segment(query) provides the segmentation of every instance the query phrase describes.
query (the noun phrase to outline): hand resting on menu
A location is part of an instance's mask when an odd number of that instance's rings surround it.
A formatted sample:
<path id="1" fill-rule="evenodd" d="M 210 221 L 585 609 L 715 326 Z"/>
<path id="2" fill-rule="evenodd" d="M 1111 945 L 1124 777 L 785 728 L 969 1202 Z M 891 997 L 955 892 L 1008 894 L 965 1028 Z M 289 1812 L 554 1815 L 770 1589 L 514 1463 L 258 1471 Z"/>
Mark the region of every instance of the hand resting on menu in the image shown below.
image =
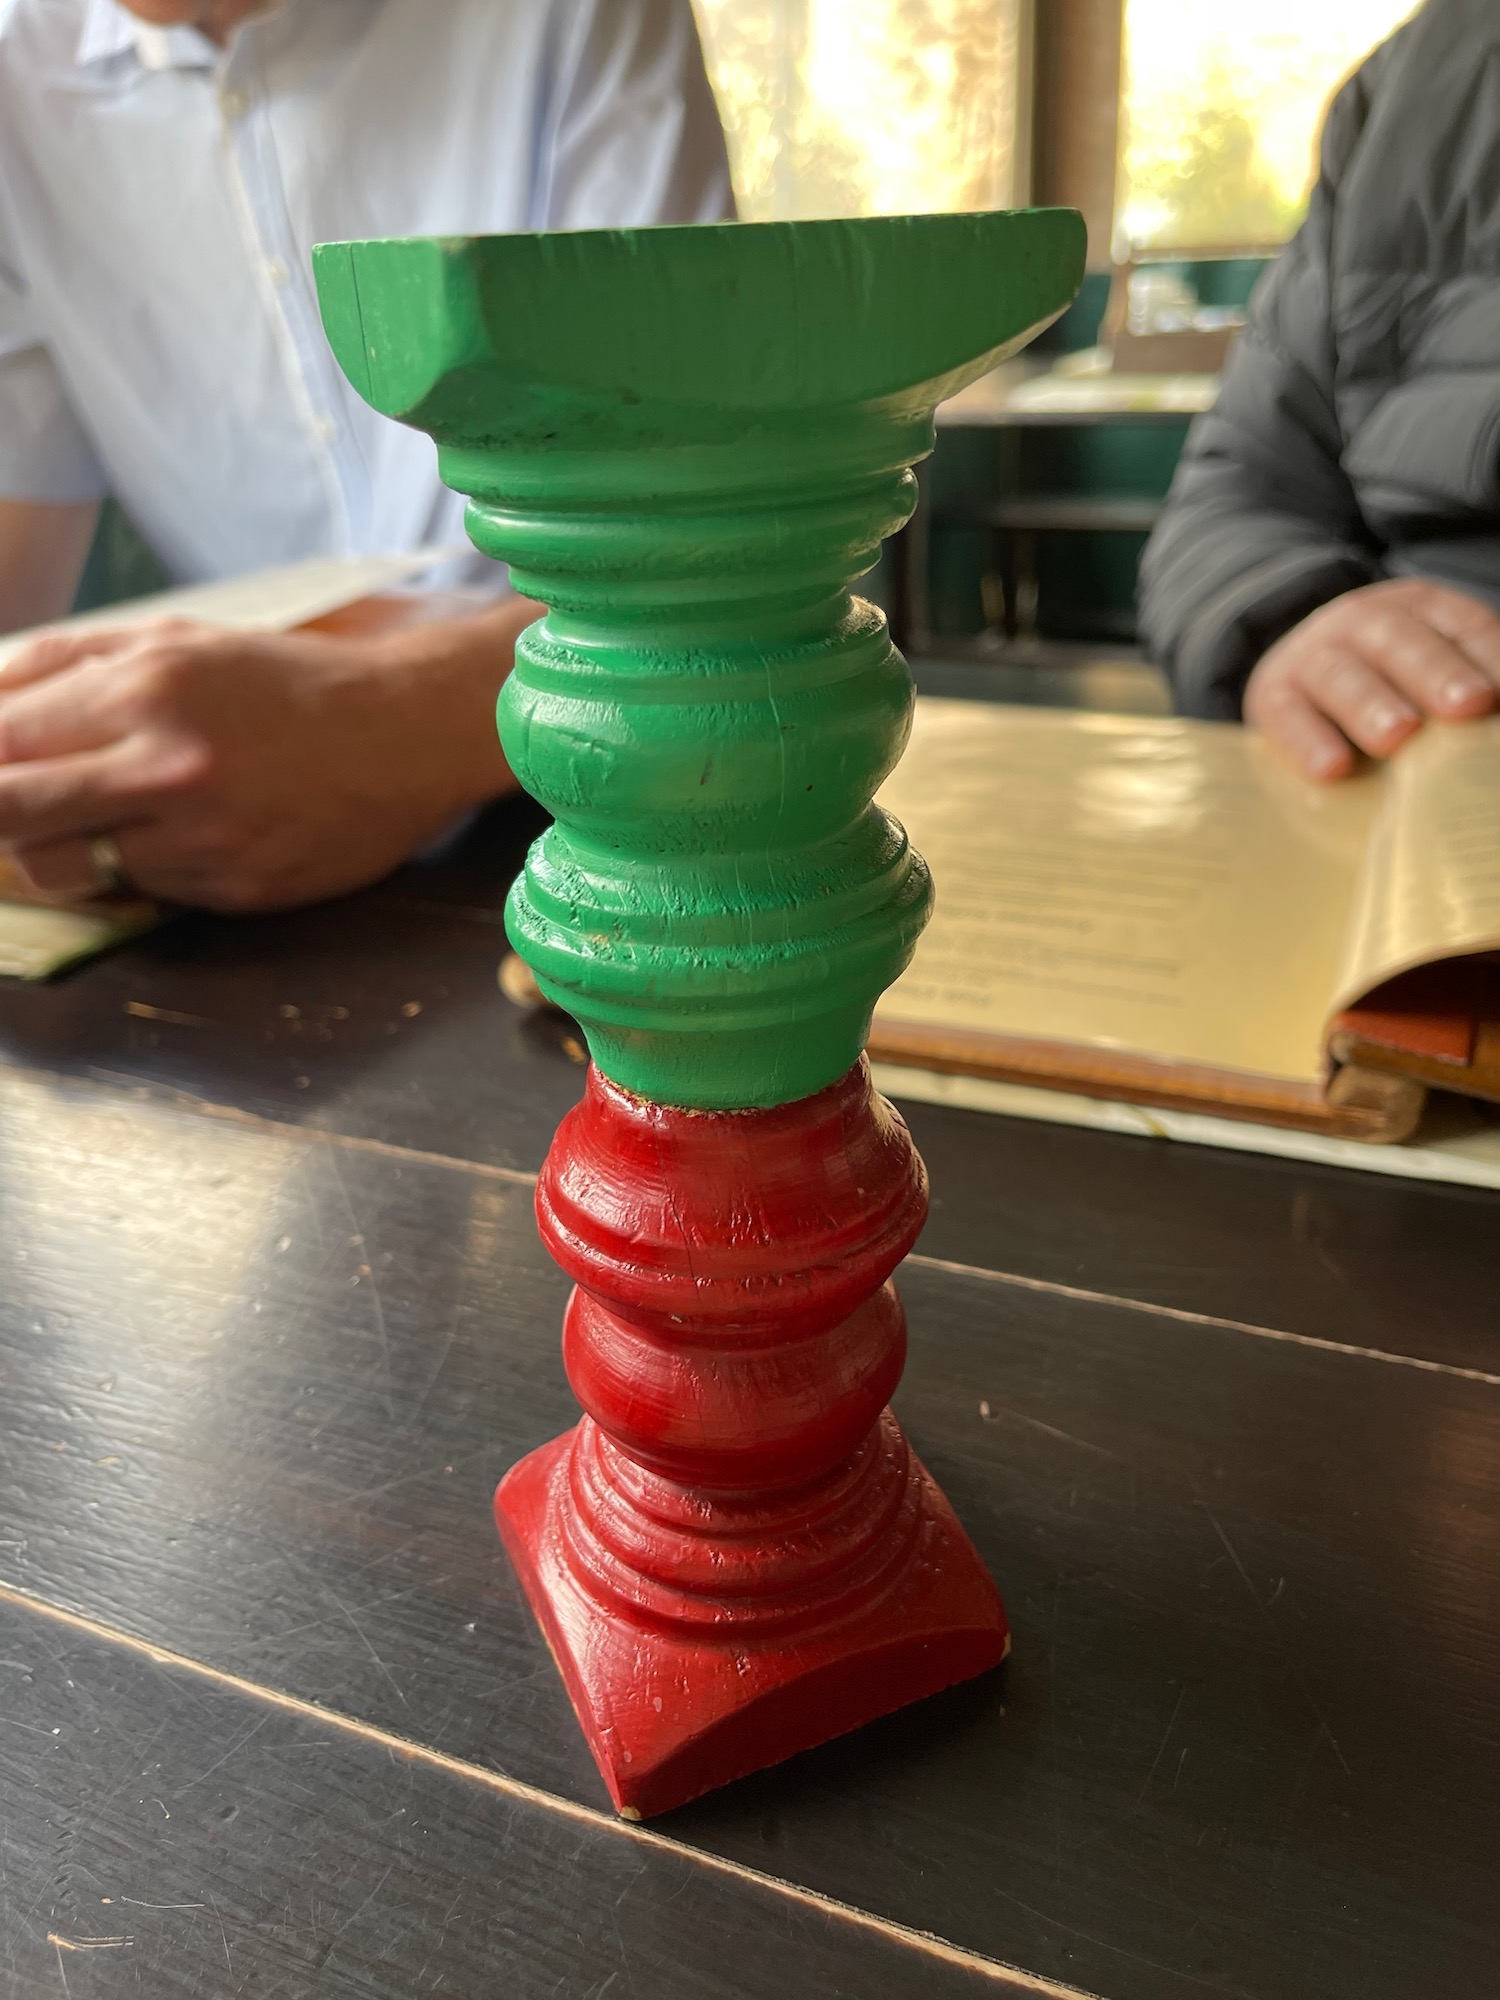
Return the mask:
<path id="1" fill-rule="evenodd" d="M 180 621 L 41 637 L 0 669 L 0 837 L 38 892 L 61 899 L 99 887 L 89 836 L 110 835 L 133 888 L 164 899 L 241 913 L 287 907 L 342 893 L 378 879 L 467 810 L 515 786 L 495 737 L 494 704 L 521 630 L 541 609 L 525 599 L 512 599 L 480 613 L 379 636 L 235 633 Z"/>
<path id="2" fill-rule="evenodd" d="M 1247 682 L 1243 706 L 1245 721 L 1264 732 L 1307 776 L 1326 781 L 1349 776 L 1358 765 L 1357 752 L 1387 758 L 1429 718 L 1458 722 L 1491 713 L 1500 698 L 1500 616 L 1486 604 L 1450 588 L 1410 578 L 1374 584 L 1337 597 L 1301 621 L 1261 658 Z"/>

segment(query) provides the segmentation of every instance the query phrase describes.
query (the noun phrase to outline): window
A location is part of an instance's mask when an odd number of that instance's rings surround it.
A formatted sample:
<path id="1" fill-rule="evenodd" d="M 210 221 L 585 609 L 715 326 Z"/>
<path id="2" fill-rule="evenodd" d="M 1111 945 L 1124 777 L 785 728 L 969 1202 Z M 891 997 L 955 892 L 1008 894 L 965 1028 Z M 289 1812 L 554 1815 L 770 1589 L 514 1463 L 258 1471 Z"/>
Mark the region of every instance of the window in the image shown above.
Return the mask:
<path id="1" fill-rule="evenodd" d="M 697 0 L 705 48 L 726 125 L 742 212 L 749 220 L 1006 207 L 1013 199 L 1024 0 Z"/>
<path id="2" fill-rule="evenodd" d="M 1413 11 L 1413 0 L 1257 0 L 1252 8 L 1225 0 L 1126 0 L 1121 170 L 1116 205 L 1117 250 L 1269 246 L 1285 241 L 1300 220 L 1316 170 L 1316 139 L 1329 98 L 1363 57 Z"/>

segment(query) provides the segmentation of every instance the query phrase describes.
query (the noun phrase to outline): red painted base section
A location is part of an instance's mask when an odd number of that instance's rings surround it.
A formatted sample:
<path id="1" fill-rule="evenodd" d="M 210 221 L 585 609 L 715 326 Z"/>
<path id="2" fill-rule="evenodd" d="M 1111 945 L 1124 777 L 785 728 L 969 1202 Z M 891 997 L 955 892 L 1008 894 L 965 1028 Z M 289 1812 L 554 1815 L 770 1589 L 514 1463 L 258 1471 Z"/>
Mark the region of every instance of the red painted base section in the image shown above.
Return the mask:
<path id="1" fill-rule="evenodd" d="M 773 1111 L 705 1115 L 641 1103 L 591 1071 L 585 1100 L 561 1126 L 537 1191 L 543 1240 L 577 1283 L 563 1329 L 567 1374 L 588 1414 L 577 1429 L 516 1465 L 496 1494 L 497 1519 L 617 1806 L 636 1817 L 656 1813 L 999 1663 L 1008 1641 L 997 1593 L 952 1512 L 885 1407 L 904 1361 L 905 1321 L 889 1277 L 925 1219 L 925 1177 L 902 1121 L 872 1090 L 863 1062 L 827 1091 Z"/>
<path id="2" fill-rule="evenodd" d="M 499 1529 L 564 1678 L 588 1743 L 618 1809 L 644 1819 L 998 1665 L 1009 1645 L 998 1594 L 947 1502 L 887 1416 L 881 1446 L 906 1466 L 899 1522 L 877 1577 L 862 1576 L 856 1589 L 839 1586 L 812 1621 L 796 1620 L 777 1635 L 736 1633 L 732 1605 L 718 1602 L 715 1632 L 708 1619 L 671 1628 L 600 1602 L 580 1579 L 568 1547 L 579 1526 L 569 1496 L 576 1459 L 590 1456 L 589 1423 L 531 1454 L 508 1474 L 495 1497 Z"/>

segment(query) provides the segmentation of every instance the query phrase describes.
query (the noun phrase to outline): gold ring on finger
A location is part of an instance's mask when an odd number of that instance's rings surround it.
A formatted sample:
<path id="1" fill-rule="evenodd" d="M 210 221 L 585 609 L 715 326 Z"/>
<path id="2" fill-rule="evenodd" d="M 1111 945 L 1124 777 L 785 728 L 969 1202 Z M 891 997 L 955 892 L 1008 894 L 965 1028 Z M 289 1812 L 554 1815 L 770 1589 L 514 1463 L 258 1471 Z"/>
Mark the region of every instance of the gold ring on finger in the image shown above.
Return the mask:
<path id="1" fill-rule="evenodd" d="M 90 836 L 87 844 L 90 864 L 95 880 L 97 894 L 114 894 L 127 884 L 128 877 L 121 851 L 115 839 L 108 833 L 98 833 Z"/>

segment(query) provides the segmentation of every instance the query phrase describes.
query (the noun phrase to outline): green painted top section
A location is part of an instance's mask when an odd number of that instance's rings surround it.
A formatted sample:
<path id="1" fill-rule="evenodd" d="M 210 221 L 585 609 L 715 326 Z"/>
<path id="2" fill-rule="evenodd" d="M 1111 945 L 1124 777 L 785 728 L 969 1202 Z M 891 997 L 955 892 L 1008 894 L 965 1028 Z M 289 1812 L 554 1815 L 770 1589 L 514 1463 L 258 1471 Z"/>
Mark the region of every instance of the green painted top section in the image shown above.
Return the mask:
<path id="1" fill-rule="evenodd" d="M 880 405 L 911 413 L 925 411 L 1038 331 L 1068 305 L 1083 273 L 1083 220 L 1069 209 L 755 225 L 731 224 L 477 238 L 391 240 L 318 246 L 313 261 L 328 336 L 349 380 L 374 408 L 433 434 L 443 443 L 511 450 L 631 439 L 669 412 L 677 440 L 737 437 L 748 417 Z M 559 424 L 589 425 L 590 438 L 559 435 Z"/>
<path id="2" fill-rule="evenodd" d="M 933 405 L 1020 345 L 1069 303 L 1083 271 L 1084 226 L 1070 210 L 327 245 L 313 253 L 325 322 L 341 365 L 374 407 L 433 434 L 446 480 L 470 496 L 470 534 L 550 611 L 523 639 L 499 705 L 502 740 L 518 778 L 555 816 L 509 900 L 508 929 L 545 990 L 579 1018 L 600 1069 L 630 1090 L 660 1102 L 704 1108 L 762 1107 L 812 1094 L 855 1061 L 876 999 L 907 962 L 930 906 L 928 874 L 896 825 L 870 802 L 906 742 L 912 690 L 878 612 L 848 592 L 913 505 L 912 462 L 931 449 Z"/>

